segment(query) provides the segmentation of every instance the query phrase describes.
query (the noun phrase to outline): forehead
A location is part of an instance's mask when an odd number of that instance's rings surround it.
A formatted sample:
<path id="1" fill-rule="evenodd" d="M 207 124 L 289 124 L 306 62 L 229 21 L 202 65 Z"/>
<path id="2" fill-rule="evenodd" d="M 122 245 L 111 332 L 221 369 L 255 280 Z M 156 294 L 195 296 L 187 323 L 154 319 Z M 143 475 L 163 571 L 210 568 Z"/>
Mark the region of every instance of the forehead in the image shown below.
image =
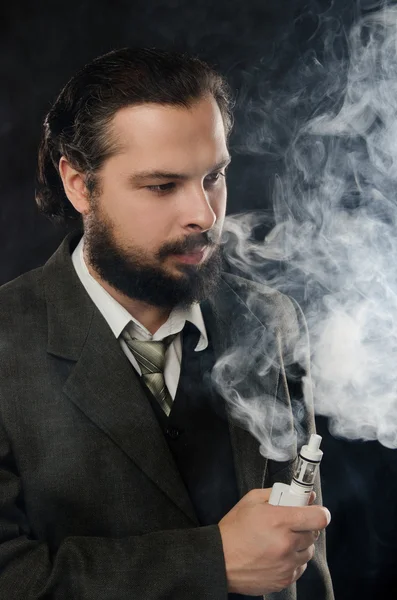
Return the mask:
<path id="1" fill-rule="evenodd" d="M 116 156 L 119 160 L 124 158 L 133 161 L 133 165 L 137 167 L 144 167 L 148 163 L 162 163 L 163 168 L 174 166 L 177 161 L 180 165 L 205 162 L 219 162 L 227 153 L 227 147 L 224 124 L 220 110 L 214 97 L 200 99 L 187 108 L 171 105 L 145 104 L 123 108 L 116 113 L 111 124 L 111 135 L 115 138 L 119 151 Z"/>

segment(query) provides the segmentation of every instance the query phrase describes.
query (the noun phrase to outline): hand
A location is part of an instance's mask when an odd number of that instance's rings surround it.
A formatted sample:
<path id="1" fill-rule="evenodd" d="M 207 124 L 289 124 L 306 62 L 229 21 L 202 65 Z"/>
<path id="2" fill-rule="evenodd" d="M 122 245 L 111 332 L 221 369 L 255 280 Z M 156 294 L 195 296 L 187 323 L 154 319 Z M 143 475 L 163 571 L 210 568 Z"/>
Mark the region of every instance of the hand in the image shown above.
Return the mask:
<path id="1" fill-rule="evenodd" d="M 282 590 L 298 579 L 305 570 L 314 553 L 314 544 L 319 534 L 330 522 L 330 512 L 322 506 L 290 507 L 273 506 L 268 504 L 271 489 L 255 489 L 245 495 L 219 523 L 224 552 L 229 592 L 250 595 L 261 595 Z"/>

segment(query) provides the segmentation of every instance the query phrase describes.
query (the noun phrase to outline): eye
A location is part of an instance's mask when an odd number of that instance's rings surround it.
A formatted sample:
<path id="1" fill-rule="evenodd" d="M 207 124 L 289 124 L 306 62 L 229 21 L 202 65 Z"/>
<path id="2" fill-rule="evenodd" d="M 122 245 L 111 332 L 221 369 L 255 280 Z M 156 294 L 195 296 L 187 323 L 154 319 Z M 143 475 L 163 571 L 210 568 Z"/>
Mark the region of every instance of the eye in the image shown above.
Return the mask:
<path id="1" fill-rule="evenodd" d="M 225 173 L 223 172 L 218 172 L 208 175 L 205 179 L 205 183 L 212 185 L 216 184 L 220 179 L 221 177 L 225 177 Z"/>
<path id="2" fill-rule="evenodd" d="M 176 185 L 172 182 L 168 183 L 155 185 L 146 186 L 146 190 L 147 189 L 158 194 L 164 194 L 169 193 L 169 192 L 174 190 L 175 186 Z"/>

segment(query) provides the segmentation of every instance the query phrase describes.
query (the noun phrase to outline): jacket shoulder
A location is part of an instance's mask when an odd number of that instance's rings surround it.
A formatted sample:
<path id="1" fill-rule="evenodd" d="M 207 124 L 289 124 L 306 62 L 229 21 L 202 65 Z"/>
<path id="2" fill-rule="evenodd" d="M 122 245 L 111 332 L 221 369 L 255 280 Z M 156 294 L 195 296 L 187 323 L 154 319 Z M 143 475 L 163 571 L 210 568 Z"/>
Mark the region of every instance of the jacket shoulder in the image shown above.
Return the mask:
<path id="1" fill-rule="evenodd" d="M 42 282 L 42 274 L 43 268 L 39 267 L 22 275 L 0 287 L 0 334 L 2 338 L 8 331 L 15 332 L 23 326 L 31 322 L 32 324 L 36 321 L 39 314 L 45 312 L 45 303 Z"/>

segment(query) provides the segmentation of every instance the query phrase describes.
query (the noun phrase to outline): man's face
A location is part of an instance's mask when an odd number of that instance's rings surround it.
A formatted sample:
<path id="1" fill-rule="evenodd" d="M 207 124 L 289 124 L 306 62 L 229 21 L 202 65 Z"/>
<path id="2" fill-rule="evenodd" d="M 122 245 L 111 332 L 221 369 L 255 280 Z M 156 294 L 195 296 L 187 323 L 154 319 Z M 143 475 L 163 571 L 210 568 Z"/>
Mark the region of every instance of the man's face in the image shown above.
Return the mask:
<path id="1" fill-rule="evenodd" d="M 120 150 L 115 155 L 106 160 L 99 173 L 99 193 L 92 198 L 90 211 L 84 218 L 87 254 L 89 262 L 102 278 L 127 296 L 155 305 L 168 307 L 204 299 L 212 290 L 219 276 L 220 266 L 219 242 L 226 210 L 226 192 L 225 169 L 229 159 L 222 116 L 214 98 L 203 98 L 189 108 L 148 104 L 128 107 L 117 112 L 110 127 L 110 131 Z"/>

